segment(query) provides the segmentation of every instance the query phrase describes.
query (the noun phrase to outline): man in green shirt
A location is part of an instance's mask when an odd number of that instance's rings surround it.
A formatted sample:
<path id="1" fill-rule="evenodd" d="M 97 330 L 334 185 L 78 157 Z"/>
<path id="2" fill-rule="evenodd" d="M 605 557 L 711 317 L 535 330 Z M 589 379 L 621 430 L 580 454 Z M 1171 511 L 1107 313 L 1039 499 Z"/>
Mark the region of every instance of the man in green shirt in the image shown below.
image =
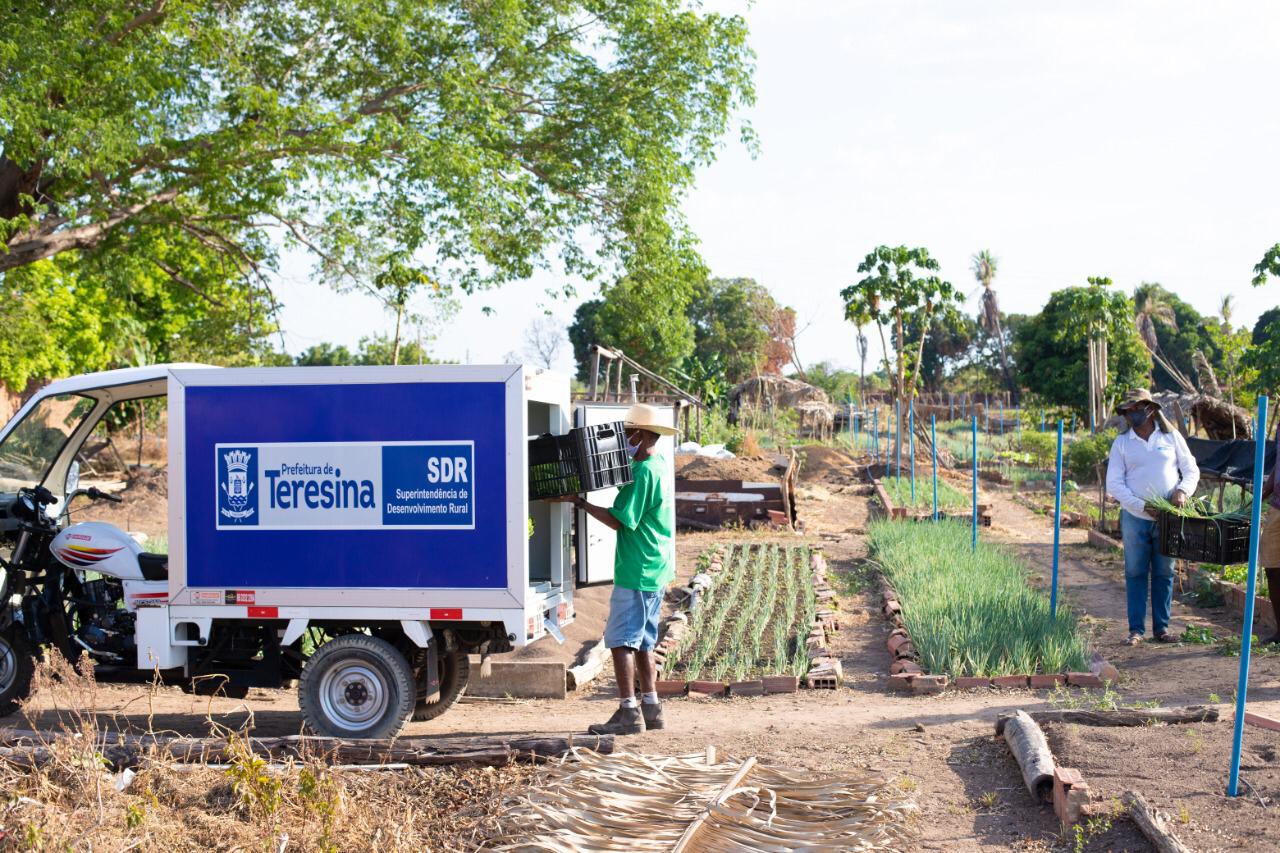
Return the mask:
<path id="1" fill-rule="evenodd" d="M 625 421 L 628 449 L 631 454 L 633 481 L 620 489 L 611 509 L 590 504 L 580 496 L 570 498 L 574 504 L 617 533 L 614 585 L 604 639 L 612 654 L 621 706 L 606 723 L 589 727 L 592 734 L 633 734 L 665 727 L 656 689 L 657 666 L 652 652 L 656 644 L 664 589 L 675 576 L 675 510 L 671 484 L 671 461 L 654 449 L 661 436 L 675 434 L 676 430 L 661 423 L 657 407 L 638 403 L 629 409 Z M 639 703 L 634 694 L 637 675 L 642 695 Z"/>

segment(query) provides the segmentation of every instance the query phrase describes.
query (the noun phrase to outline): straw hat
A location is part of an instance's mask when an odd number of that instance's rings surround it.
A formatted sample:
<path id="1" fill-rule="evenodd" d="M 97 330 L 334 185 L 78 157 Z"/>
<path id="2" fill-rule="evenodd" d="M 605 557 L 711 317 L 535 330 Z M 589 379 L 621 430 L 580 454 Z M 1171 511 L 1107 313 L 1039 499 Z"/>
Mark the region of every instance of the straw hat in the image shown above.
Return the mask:
<path id="1" fill-rule="evenodd" d="M 676 434 L 676 429 L 662 423 L 660 411 L 657 406 L 641 403 L 636 403 L 629 408 L 624 419 L 624 426 L 629 429 L 641 429 L 664 436 Z"/>

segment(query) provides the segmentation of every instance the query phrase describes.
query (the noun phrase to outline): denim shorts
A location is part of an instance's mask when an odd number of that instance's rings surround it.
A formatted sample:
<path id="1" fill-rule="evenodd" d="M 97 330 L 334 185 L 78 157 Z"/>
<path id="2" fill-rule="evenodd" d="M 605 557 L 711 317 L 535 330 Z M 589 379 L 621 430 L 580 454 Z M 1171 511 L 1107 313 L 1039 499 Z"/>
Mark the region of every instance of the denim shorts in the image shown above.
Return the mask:
<path id="1" fill-rule="evenodd" d="M 656 646 L 663 595 L 662 591 L 643 591 L 623 588 L 614 586 L 610 600 L 610 609 L 604 633 L 604 643 L 610 649 L 625 647 L 641 651 L 651 651 Z"/>

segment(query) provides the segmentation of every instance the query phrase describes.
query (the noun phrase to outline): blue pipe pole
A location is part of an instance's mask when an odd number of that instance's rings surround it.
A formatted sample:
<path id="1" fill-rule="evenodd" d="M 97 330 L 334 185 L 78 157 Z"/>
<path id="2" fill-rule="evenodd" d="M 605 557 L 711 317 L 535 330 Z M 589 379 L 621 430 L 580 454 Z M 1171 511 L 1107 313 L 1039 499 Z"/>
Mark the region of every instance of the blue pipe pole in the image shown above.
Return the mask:
<path id="1" fill-rule="evenodd" d="M 1039 431 L 1044 433 L 1045 429 L 1045 414 L 1043 409 L 1040 414 L 1040 427 Z"/>
<path id="2" fill-rule="evenodd" d="M 911 490 L 911 502 L 914 509 L 915 503 L 915 465 L 914 440 L 914 399 L 909 404 L 909 444 L 910 466 Z"/>
<path id="3" fill-rule="evenodd" d="M 1003 397 L 1000 400 L 1000 406 L 999 410 L 1000 414 L 999 432 L 1002 436 L 1004 433 L 1004 426 L 1005 414 L 1004 410 Z"/>
<path id="4" fill-rule="evenodd" d="M 1059 418 L 1057 426 L 1056 470 L 1055 485 L 1054 531 L 1052 565 L 1051 600 L 1051 618 L 1056 620 L 1057 589 L 1058 591 L 1062 487 L 1063 477 L 1063 422 Z"/>
<path id="5" fill-rule="evenodd" d="M 879 442 L 879 427 L 878 423 L 879 407 L 874 408 L 874 420 L 873 431 L 870 437 L 872 444 L 872 452 L 873 462 L 878 462 Z"/>
<path id="6" fill-rule="evenodd" d="M 977 501 L 978 487 L 977 427 L 977 419 L 976 414 L 972 420 L 972 451 L 973 455 L 972 464 L 972 539 L 971 550 L 976 551 L 978 519 Z"/>
<path id="7" fill-rule="evenodd" d="M 936 436 L 936 415 L 930 414 L 930 425 L 932 452 L 933 507 L 933 521 L 937 521 L 938 515 L 938 488 L 937 465 Z"/>
<path id="8" fill-rule="evenodd" d="M 1252 631 L 1256 590 L 1257 558 L 1260 531 L 1263 477 L 1265 462 L 1266 429 L 1268 398 L 1264 395 L 1258 397 L 1255 436 L 1254 470 L 1249 555 L 1245 607 L 1243 617 L 1242 640 L 1228 790 L 1228 795 L 1233 797 L 1239 794 L 1239 775 L 1248 678 L 1251 654 Z"/>

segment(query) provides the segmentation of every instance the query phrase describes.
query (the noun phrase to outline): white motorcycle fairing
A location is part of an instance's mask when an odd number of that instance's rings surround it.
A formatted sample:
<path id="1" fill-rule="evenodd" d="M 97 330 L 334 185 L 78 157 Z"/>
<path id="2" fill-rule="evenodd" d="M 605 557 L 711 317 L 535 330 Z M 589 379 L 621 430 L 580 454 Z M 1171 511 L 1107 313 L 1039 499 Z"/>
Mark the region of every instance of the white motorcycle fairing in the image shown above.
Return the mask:
<path id="1" fill-rule="evenodd" d="M 122 580 L 144 580 L 138 557 L 143 550 L 139 543 L 115 526 L 104 522 L 82 522 L 67 527 L 55 536 L 50 544 L 50 550 L 58 561 L 69 568 L 81 571 L 92 571 Z"/>

